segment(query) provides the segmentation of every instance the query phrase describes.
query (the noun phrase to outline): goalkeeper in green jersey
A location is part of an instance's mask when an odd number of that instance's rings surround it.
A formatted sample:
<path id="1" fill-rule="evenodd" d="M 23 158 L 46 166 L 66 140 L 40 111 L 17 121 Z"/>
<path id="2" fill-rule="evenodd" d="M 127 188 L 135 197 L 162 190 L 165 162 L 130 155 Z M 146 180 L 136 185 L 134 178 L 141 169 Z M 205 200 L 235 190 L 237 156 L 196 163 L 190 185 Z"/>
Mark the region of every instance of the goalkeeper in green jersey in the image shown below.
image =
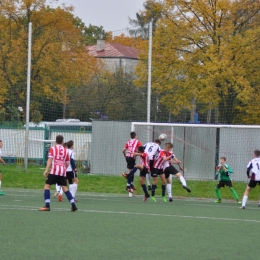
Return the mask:
<path id="1" fill-rule="evenodd" d="M 220 188 L 223 187 L 228 186 L 233 195 L 237 202 L 237 203 L 241 204 L 242 203 L 238 200 L 238 196 L 235 190 L 234 190 L 230 176 L 233 172 L 232 168 L 228 165 L 226 163 L 226 157 L 221 157 L 220 159 L 220 163 L 216 168 L 216 174 L 215 179 L 219 179 L 218 178 L 220 175 L 220 180 L 215 189 L 216 193 L 218 199 L 214 202 L 217 203 L 221 203 L 222 201 L 220 192 Z"/>

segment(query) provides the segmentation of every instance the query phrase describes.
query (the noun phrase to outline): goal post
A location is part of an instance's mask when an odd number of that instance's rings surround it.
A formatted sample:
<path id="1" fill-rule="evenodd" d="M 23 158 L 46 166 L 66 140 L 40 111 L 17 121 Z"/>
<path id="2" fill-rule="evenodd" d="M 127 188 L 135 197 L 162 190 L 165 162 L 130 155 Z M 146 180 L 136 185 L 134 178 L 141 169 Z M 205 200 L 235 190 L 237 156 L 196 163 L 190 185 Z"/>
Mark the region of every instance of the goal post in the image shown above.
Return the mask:
<path id="1" fill-rule="evenodd" d="M 163 148 L 165 142 L 172 142 L 174 145 L 173 151 L 177 158 L 183 162 L 185 178 L 189 179 L 204 180 L 213 180 L 215 175 L 215 167 L 219 162 L 219 158 L 223 156 L 227 158 L 227 162 L 234 170 L 233 180 L 238 181 L 247 181 L 246 176 L 246 167 L 249 161 L 253 156 L 253 151 L 256 149 L 260 149 L 260 136 L 259 134 L 260 126 L 254 125 L 218 125 L 196 124 L 161 123 L 160 123 L 132 122 L 131 126 L 131 130 L 136 132 L 139 139 L 144 143 L 154 140 L 162 133 L 166 134 L 167 138 L 163 141 L 161 147 Z"/>

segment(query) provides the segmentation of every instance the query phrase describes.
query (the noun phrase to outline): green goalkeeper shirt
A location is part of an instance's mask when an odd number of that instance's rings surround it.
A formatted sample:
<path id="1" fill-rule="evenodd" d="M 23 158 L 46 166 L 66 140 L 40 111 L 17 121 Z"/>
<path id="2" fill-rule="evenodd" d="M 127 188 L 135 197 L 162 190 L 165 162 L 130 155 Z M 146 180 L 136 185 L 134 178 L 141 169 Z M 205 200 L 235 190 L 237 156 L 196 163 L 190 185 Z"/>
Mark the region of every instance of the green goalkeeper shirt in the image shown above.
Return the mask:
<path id="1" fill-rule="evenodd" d="M 232 172 L 233 174 L 233 170 L 229 165 L 225 164 L 223 165 L 219 165 L 220 169 L 220 171 L 215 173 L 218 174 L 216 175 L 220 174 L 220 180 L 225 181 L 229 181 L 231 180 L 230 175 Z"/>

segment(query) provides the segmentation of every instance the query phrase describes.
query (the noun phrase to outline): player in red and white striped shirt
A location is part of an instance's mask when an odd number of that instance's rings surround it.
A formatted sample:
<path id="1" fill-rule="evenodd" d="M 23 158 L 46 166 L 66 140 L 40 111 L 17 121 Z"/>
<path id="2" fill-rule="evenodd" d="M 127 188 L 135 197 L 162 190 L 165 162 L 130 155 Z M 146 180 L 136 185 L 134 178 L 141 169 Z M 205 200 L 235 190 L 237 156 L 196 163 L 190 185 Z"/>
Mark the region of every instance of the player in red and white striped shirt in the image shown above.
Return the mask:
<path id="1" fill-rule="evenodd" d="M 136 157 L 133 153 L 137 152 L 139 146 L 142 146 L 142 144 L 139 140 L 135 139 L 137 138 L 137 136 L 135 132 L 131 132 L 130 135 L 131 139 L 125 144 L 123 151 L 122 151 L 127 163 L 127 167 L 129 172 L 134 168 L 135 164 Z M 127 173 L 122 173 L 122 174 L 126 179 L 127 177 L 127 183 L 126 190 L 130 192 L 132 192 L 132 190 L 136 190 L 133 184 L 134 178 L 134 174 L 130 175 L 126 174 Z"/>
<path id="2" fill-rule="evenodd" d="M 147 190 L 146 183 L 145 185 L 146 175 L 150 170 L 150 162 L 148 153 L 145 152 L 143 146 L 139 146 L 138 149 L 137 154 L 136 152 L 132 153 L 135 156 L 140 156 L 140 164 L 135 165 L 135 166 L 130 172 L 128 175 L 134 175 L 138 168 L 140 171 L 140 183 L 144 192 L 145 195 L 143 201 L 145 202 L 150 196 Z"/>
<path id="3" fill-rule="evenodd" d="M 49 157 L 47 162 L 46 169 L 43 175 L 44 175 L 45 178 L 47 176 L 44 187 L 44 192 L 45 206 L 39 209 L 39 211 L 50 211 L 50 186 L 57 183 L 57 184 L 61 186 L 63 191 L 66 195 L 68 199 L 72 206 L 71 211 L 76 211 L 77 209 L 75 202 L 70 192 L 67 187 L 66 173 L 66 169 L 69 164 L 70 160 L 69 155 L 67 151 L 63 146 L 63 136 L 61 135 L 57 135 L 56 138 L 56 145 L 50 148 L 48 157 Z M 50 168 L 51 168 L 49 175 L 48 173 Z"/>
<path id="4" fill-rule="evenodd" d="M 151 170 L 151 175 L 153 179 L 152 190 L 152 197 L 151 197 L 154 202 L 156 202 L 155 193 L 155 191 L 157 187 L 157 183 L 158 175 L 160 176 L 162 183 L 162 197 L 165 202 L 167 202 L 167 200 L 165 196 L 166 184 L 166 180 L 164 172 L 163 174 L 163 169 L 164 163 L 170 159 L 171 157 L 171 153 L 169 156 L 168 152 L 170 152 L 173 146 L 173 144 L 171 143 L 165 143 L 165 146 L 163 150 L 162 149 L 156 158 L 155 158 L 154 162 L 153 167 Z"/>

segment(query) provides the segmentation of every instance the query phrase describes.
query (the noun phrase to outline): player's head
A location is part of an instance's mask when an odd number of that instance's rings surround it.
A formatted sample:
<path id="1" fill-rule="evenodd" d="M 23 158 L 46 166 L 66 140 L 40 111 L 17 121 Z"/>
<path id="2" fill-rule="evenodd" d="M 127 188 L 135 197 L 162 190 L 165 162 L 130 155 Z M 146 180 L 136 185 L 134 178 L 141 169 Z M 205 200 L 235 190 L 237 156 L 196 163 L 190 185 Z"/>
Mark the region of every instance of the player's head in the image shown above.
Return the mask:
<path id="1" fill-rule="evenodd" d="M 173 148 L 173 144 L 169 142 L 170 143 L 165 143 L 165 147 L 163 148 L 167 151 L 169 151 Z"/>
<path id="2" fill-rule="evenodd" d="M 226 157 L 220 157 L 220 163 L 223 164 L 226 162 Z"/>
<path id="3" fill-rule="evenodd" d="M 68 148 L 68 143 L 66 142 L 64 142 L 63 145 L 64 148 Z"/>
<path id="4" fill-rule="evenodd" d="M 154 143 L 158 143 L 157 144 L 161 145 L 161 141 L 158 139 L 156 139 L 155 138 Z"/>
<path id="5" fill-rule="evenodd" d="M 138 148 L 138 152 L 143 153 L 144 153 L 144 147 L 143 146 L 139 146 Z"/>
<path id="6" fill-rule="evenodd" d="M 72 148 L 74 144 L 73 140 L 71 140 L 67 142 L 67 145 L 68 149 L 72 149 Z"/>
<path id="7" fill-rule="evenodd" d="M 56 138 L 56 144 L 63 144 L 63 141 L 64 139 L 62 135 L 57 135 Z"/>
<path id="8" fill-rule="evenodd" d="M 254 157 L 256 158 L 260 157 L 260 152 L 257 148 L 255 151 L 254 149 Z"/>
<path id="9" fill-rule="evenodd" d="M 131 139 L 137 138 L 136 137 L 136 132 L 131 132 L 130 135 Z"/>

